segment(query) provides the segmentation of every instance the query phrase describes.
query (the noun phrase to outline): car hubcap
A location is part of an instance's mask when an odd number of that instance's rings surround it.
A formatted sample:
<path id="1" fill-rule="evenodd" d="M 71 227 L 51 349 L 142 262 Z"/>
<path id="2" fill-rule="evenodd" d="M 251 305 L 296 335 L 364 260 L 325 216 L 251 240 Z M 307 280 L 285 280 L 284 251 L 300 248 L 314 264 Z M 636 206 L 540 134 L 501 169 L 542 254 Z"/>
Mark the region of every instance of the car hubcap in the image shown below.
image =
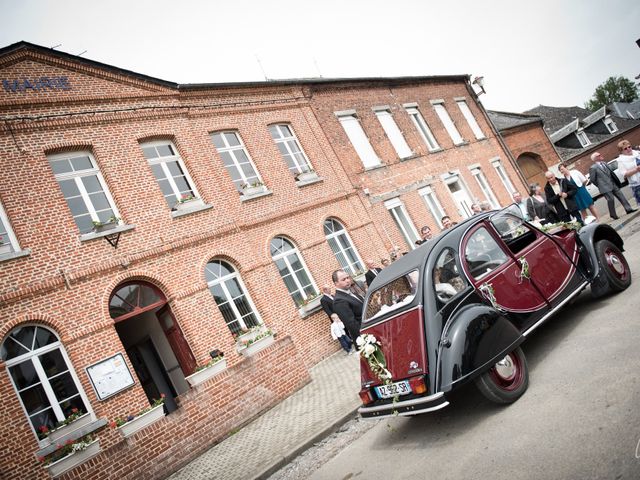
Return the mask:
<path id="1" fill-rule="evenodd" d="M 616 252 L 608 249 L 605 253 L 606 260 L 608 265 L 610 269 L 614 274 L 620 278 L 624 278 L 626 275 L 626 268 L 620 257 L 618 256 Z"/>
<path id="2" fill-rule="evenodd" d="M 511 353 L 495 364 L 489 373 L 495 385 L 506 391 L 511 391 L 517 389 L 522 382 L 523 374 L 519 357 Z"/>

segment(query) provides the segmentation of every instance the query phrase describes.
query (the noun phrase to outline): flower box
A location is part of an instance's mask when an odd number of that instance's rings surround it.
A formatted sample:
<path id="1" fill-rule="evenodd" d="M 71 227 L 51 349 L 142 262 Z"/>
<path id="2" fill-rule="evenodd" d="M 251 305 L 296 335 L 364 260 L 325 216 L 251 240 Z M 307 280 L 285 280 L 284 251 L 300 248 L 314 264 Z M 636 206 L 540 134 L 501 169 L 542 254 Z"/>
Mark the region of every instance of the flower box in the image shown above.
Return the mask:
<path id="1" fill-rule="evenodd" d="M 90 414 L 86 413 L 78 418 L 74 421 L 68 424 L 51 431 L 44 441 L 48 440 L 50 444 L 63 443 L 58 441 L 63 439 L 72 433 L 81 428 L 91 423 L 92 419 Z"/>
<path id="2" fill-rule="evenodd" d="M 303 183 L 313 181 L 318 179 L 318 174 L 314 171 L 306 171 L 296 175 L 296 181 Z"/>
<path id="3" fill-rule="evenodd" d="M 251 186 L 244 186 L 242 189 L 242 194 L 247 197 L 254 196 L 264 193 L 266 190 L 266 186 L 264 185 L 255 185 Z"/>
<path id="4" fill-rule="evenodd" d="M 263 325 L 259 325 L 252 328 L 248 331 L 238 336 L 236 340 L 239 345 L 246 342 L 251 341 L 263 333 L 267 328 Z"/>
<path id="5" fill-rule="evenodd" d="M 154 423 L 165 416 L 164 407 L 162 404 L 153 408 L 147 412 L 134 418 L 117 428 L 124 437 L 126 438 L 131 436 L 140 430 Z"/>
<path id="6" fill-rule="evenodd" d="M 200 207 L 204 206 L 204 201 L 200 198 L 193 198 L 191 199 L 182 201 L 177 203 L 173 208 L 174 211 L 186 211 L 194 209 Z"/>
<path id="7" fill-rule="evenodd" d="M 252 356 L 274 343 L 274 339 L 273 335 L 269 335 L 261 338 L 245 347 L 241 348 L 239 351 L 243 356 L 248 357 Z"/>
<path id="8" fill-rule="evenodd" d="M 117 221 L 112 221 L 108 222 L 94 225 L 93 230 L 94 232 L 98 233 L 114 229 L 116 228 L 118 224 Z"/>
<path id="9" fill-rule="evenodd" d="M 74 468 L 86 462 L 93 457 L 100 453 L 100 447 L 99 440 L 93 440 L 86 449 L 74 452 L 46 466 L 50 475 L 53 477 L 57 477 Z"/>
<path id="10" fill-rule="evenodd" d="M 185 377 L 191 386 L 194 387 L 202 383 L 223 371 L 227 368 L 227 364 L 226 359 L 222 358 L 221 360 L 201 370 L 197 371 L 191 375 Z"/>
<path id="11" fill-rule="evenodd" d="M 305 317 L 311 314 L 312 312 L 320 307 L 321 296 L 317 296 L 310 300 L 305 304 L 300 306 L 298 312 L 301 317 Z"/>

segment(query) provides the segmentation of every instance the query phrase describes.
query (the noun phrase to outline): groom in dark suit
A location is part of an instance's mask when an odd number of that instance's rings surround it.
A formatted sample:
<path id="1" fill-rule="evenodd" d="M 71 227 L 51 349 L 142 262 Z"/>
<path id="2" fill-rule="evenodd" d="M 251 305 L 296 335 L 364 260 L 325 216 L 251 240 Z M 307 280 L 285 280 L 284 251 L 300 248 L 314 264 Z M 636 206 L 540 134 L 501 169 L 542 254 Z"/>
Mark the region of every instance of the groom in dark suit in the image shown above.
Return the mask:
<path id="1" fill-rule="evenodd" d="M 343 323 L 348 334 L 355 344 L 356 337 L 359 337 L 363 310 L 363 301 L 364 299 L 354 294 L 349 290 L 352 282 L 350 275 L 343 270 L 335 270 L 332 275 L 332 279 L 336 288 L 333 307 L 335 312 Z"/>

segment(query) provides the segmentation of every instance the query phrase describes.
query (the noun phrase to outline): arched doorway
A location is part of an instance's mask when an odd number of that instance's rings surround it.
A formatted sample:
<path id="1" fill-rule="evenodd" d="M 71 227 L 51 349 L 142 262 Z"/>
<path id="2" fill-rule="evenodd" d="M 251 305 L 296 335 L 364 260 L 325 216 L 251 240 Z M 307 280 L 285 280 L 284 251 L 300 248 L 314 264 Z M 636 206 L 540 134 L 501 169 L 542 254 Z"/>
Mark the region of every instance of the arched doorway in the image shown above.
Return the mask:
<path id="1" fill-rule="evenodd" d="M 175 397 L 189 389 L 185 377 L 194 372 L 196 363 L 192 353 L 170 309 L 165 296 L 159 289 L 150 283 L 139 281 L 131 281 L 120 284 L 112 293 L 109 302 L 109 312 L 121 341 L 138 377 L 140 383 L 150 402 L 164 394 L 166 408 L 170 412 L 177 408 Z"/>
<path id="2" fill-rule="evenodd" d="M 546 182 L 545 173 L 548 169 L 547 167 L 538 154 L 528 152 L 520 155 L 517 160 L 517 164 L 524 175 L 528 185 L 535 183 L 544 186 Z"/>

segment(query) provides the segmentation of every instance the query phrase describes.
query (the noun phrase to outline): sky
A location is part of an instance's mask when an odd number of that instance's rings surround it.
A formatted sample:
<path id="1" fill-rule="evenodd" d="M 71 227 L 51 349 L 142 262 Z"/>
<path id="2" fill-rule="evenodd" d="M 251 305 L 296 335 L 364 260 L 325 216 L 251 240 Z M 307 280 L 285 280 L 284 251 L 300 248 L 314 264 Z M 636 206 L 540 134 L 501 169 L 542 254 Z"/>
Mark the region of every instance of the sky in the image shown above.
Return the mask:
<path id="1" fill-rule="evenodd" d="M 640 48 L 635 43 L 640 37 L 640 0 L 450 0 L 446 2 L 425 0 L 223 0 L 104 0 L 0 0 L 0 48 L 23 40 L 87 58 L 149 76 L 179 83 L 208 83 L 318 77 L 326 78 L 447 75 L 465 74 L 484 77 L 486 93 L 479 98 L 489 109 L 518 112 L 537 106 L 583 106 L 598 85 L 611 76 L 624 76 L 632 80 L 640 73 Z"/>

